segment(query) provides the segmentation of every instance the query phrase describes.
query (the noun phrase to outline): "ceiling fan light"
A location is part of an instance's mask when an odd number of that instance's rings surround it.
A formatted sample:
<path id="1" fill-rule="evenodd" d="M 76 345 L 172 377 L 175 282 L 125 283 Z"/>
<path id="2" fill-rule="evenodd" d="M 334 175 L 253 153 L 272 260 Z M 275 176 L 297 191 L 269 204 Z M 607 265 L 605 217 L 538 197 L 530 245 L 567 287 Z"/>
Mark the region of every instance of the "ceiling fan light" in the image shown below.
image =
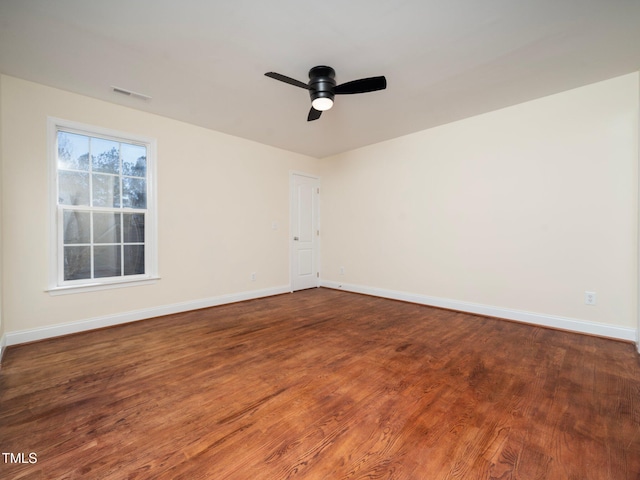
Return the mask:
<path id="1" fill-rule="evenodd" d="M 312 107 L 317 110 L 320 111 L 325 111 L 330 109 L 333 105 L 333 101 L 331 98 L 325 97 L 321 97 L 314 99 L 312 102 Z"/>

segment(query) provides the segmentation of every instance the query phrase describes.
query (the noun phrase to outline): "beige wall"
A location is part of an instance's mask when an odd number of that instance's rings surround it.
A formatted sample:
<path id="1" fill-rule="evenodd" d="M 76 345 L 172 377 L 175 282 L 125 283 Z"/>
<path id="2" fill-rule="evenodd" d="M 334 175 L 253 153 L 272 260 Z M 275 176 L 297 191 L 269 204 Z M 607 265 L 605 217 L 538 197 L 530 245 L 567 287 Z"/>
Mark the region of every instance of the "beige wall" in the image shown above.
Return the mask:
<path id="1" fill-rule="evenodd" d="M 322 160 L 322 277 L 328 283 L 404 292 L 457 301 L 632 328 L 637 328 L 637 284 L 638 74 L 632 74 L 338 155 Z M 584 291 L 597 291 L 597 306 L 585 306 Z"/>
<path id="2" fill-rule="evenodd" d="M 2 96 L 3 77 L 0 74 L 0 363 L 2 360 L 6 340 L 4 335 L 5 331 L 5 328 L 3 316 L 3 273 L 3 230 L 3 202 L 2 200 L 4 195 L 3 178 L 2 171 L 3 173 L 3 131 L 2 127 L 3 121 Z"/>
<path id="3" fill-rule="evenodd" d="M 317 160 L 165 118 L 9 77 L 3 76 L 0 100 L 4 122 L 2 126 L 3 192 L 4 199 L 3 238 L 4 319 L 7 333 L 205 299 L 230 294 L 289 285 L 288 233 L 289 217 L 289 171 L 294 170 L 316 173 Z M 49 245 L 47 146 L 46 129 L 49 116 L 156 138 L 158 147 L 159 273 L 162 279 L 154 285 L 54 296 L 44 292 L 48 285 Z M 250 279 L 251 272 L 257 272 L 256 282 Z M 277 222 L 278 230 L 272 230 L 272 222 Z"/>
<path id="4" fill-rule="evenodd" d="M 294 170 L 321 175 L 322 279 L 326 284 L 359 286 L 528 312 L 636 329 L 637 302 L 638 150 L 638 77 L 636 73 L 341 154 L 321 161 L 168 119 L 0 75 L 0 144 L 2 199 L 2 287 L 0 327 L 7 334 L 179 304 L 189 305 L 203 299 L 288 285 L 289 171 Z M 56 296 L 46 294 L 49 260 L 49 227 L 46 125 L 48 115 L 158 139 L 159 272 L 162 279 L 156 285 Z M 584 305 L 584 290 L 597 291 L 598 304 L 594 307 Z M 250 282 L 250 272 L 257 272 L 257 282 Z"/>

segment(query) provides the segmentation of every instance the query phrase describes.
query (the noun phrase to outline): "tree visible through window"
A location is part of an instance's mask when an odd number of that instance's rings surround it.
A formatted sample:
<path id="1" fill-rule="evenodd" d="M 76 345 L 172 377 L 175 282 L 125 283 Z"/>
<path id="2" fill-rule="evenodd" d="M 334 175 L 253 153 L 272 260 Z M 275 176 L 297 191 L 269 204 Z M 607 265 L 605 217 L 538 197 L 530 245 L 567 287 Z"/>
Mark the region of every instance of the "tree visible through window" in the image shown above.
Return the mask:
<path id="1" fill-rule="evenodd" d="M 90 283 L 98 279 L 109 279 L 114 280 L 148 275 L 146 257 L 147 252 L 148 198 L 148 145 L 116 139 L 89 135 L 57 127 L 57 173 L 58 285 Z"/>

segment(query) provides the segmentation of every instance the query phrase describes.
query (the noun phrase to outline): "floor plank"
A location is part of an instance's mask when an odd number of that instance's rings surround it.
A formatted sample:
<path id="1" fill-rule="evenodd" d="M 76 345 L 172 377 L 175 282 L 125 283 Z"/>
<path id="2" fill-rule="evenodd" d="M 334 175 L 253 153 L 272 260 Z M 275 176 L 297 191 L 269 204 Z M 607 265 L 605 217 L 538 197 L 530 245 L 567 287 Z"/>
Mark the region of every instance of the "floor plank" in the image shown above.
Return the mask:
<path id="1" fill-rule="evenodd" d="M 195 311 L 9 348 L 0 371 L 0 445 L 3 452 L 37 453 L 37 464 L 0 463 L 0 478 L 17 479 L 313 479 L 578 479 L 609 480 L 640 479 L 640 359 L 631 344 L 327 289 L 312 290 Z"/>

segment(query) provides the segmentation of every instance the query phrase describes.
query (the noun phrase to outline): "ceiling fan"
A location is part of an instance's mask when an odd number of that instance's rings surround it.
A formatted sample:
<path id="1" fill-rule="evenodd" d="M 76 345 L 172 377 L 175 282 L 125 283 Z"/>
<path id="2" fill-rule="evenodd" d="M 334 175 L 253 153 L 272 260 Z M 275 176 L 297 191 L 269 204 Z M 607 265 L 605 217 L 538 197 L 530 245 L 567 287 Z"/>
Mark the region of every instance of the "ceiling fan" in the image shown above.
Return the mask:
<path id="1" fill-rule="evenodd" d="M 385 89 L 387 84 L 384 76 L 371 77 L 355 80 L 338 85 L 336 85 L 335 78 L 335 70 L 327 66 L 315 66 L 309 72 L 309 80 L 308 84 L 275 72 L 269 72 L 265 73 L 266 76 L 285 83 L 309 90 L 312 103 L 307 120 L 311 121 L 319 119 L 323 111 L 330 109 L 333 105 L 334 97 L 337 94 L 354 94 L 365 93 Z"/>

